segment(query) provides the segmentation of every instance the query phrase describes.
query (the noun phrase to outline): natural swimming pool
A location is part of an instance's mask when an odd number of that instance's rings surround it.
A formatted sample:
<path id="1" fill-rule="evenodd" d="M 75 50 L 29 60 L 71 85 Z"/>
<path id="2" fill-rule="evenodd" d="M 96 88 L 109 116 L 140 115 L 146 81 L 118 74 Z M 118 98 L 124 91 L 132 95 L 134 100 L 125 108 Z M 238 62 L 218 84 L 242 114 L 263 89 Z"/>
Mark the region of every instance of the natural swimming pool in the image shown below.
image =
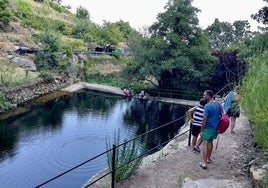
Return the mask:
<path id="1" fill-rule="evenodd" d="M 105 138 L 114 136 L 114 131 L 120 130 L 120 136 L 122 140 L 132 138 L 146 131 L 146 125 L 151 129 L 155 128 L 185 115 L 186 107 L 178 105 L 155 102 L 155 101 L 126 100 L 117 96 L 100 93 L 85 91 L 81 91 L 49 102 L 43 105 L 39 105 L 33 106 L 29 112 L 19 116 L 0 121 L 0 177 L 1 187 L 33 187 L 105 151 L 106 147 Z M 51 182 L 43 187 L 80 187 L 92 176 L 107 166 L 106 155 L 92 162 L 87 164 Z M 152 148 L 167 140 L 175 134 L 184 121 L 183 120 L 157 131 L 149 136 L 147 144 L 148 148 Z"/>

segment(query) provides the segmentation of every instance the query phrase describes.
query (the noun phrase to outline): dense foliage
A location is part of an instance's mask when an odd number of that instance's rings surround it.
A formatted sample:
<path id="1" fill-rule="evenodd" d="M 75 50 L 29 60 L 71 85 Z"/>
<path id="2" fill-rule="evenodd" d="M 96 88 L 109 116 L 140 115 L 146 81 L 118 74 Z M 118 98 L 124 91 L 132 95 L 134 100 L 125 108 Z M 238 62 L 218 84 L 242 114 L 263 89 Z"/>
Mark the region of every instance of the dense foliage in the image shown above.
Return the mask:
<path id="1" fill-rule="evenodd" d="M 211 54 L 218 58 L 218 62 L 213 71 L 210 82 L 210 88 L 214 91 L 222 91 L 218 94 L 222 96 L 223 95 L 227 92 L 233 89 L 235 85 L 240 85 L 242 79 L 245 74 L 247 69 L 247 65 L 245 61 L 239 59 L 238 56 L 239 51 L 237 50 L 231 50 L 227 51 L 215 51 Z"/>
<path id="2" fill-rule="evenodd" d="M 165 8 L 167 10 L 157 16 L 157 21 L 153 25 L 149 27 L 149 37 L 142 37 L 134 33 L 133 36 L 137 39 L 141 39 L 141 41 L 135 43 L 131 46 L 136 46 L 136 49 L 132 49 L 134 57 L 134 62 L 131 62 L 127 67 L 126 73 L 127 72 L 134 77 L 146 79 L 152 82 L 156 79 L 157 83 L 154 84 L 161 88 L 173 88 L 185 91 L 197 91 L 207 87 L 208 74 L 209 70 L 214 64 L 215 60 L 210 54 L 208 47 L 206 38 L 199 27 L 197 16 L 198 9 L 191 6 L 191 0 L 170 0 Z"/>
<path id="3" fill-rule="evenodd" d="M 259 22 L 264 24 L 267 25 L 268 23 L 268 6 L 265 6 L 261 8 L 258 12 L 258 13 L 251 15 L 251 17 Z M 268 0 L 262 0 L 264 1 L 268 3 Z"/>
<path id="4" fill-rule="evenodd" d="M 60 47 L 60 38 L 56 35 L 50 32 L 43 32 L 45 33 L 41 33 L 38 37 L 38 41 L 42 44 L 42 48 L 38 54 L 36 60 L 35 58 L 35 63 L 37 66 L 39 71 L 40 70 L 55 70 L 60 67 L 59 55 L 56 53 L 59 51 Z"/>
<path id="5" fill-rule="evenodd" d="M 9 0 L 1 0 L 0 3 L 0 29 L 5 29 L 5 26 L 8 25 L 12 18 L 12 14 L 8 6 L 9 2 Z"/>
<path id="6" fill-rule="evenodd" d="M 248 21 L 236 21 L 232 24 L 228 22 L 221 22 L 217 19 L 215 19 L 214 23 L 206 28 L 204 31 L 207 36 L 209 40 L 209 43 L 211 50 L 223 50 L 232 45 L 242 41 L 243 40 L 252 36 L 252 32 L 250 30 L 250 25 Z"/>
<path id="7" fill-rule="evenodd" d="M 81 6 L 79 6 L 76 10 L 76 17 L 79 19 L 90 19 L 90 15 L 87 9 Z"/>
<path id="8" fill-rule="evenodd" d="M 257 36 L 253 39 L 248 41 L 241 47 L 243 50 L 242 56 L 247 59 L 248 63 L 248 71 L 246 75 L 243 80 L 243 93 L 242 102 L 243 108 L 251 121 L 255 124 L 254 131 L 255 140 L 256 140 L 258 144 L 265 148 L 268 148 L 268 136 L 267 138 L 268 130 L 268 104 L 267 95 L 268 91 L 267 87 L 268 79 L 268 66 L 267 62 L 268 56 L 268 33 L 264 33 Z"/>

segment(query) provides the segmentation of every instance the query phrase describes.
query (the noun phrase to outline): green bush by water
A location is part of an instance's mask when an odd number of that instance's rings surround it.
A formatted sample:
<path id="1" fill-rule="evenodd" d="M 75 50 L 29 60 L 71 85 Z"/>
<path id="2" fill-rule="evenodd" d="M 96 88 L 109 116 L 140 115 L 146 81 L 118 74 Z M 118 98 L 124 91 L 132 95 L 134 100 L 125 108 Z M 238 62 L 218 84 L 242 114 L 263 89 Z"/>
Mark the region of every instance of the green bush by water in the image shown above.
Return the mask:
<path id="1" fill-rule="evenodd" d="M 124 144 L 119 147 L 116 147 L 115 161 L 115 170 L 116 168 L 115 175 L 115 182 L 119 182 L 121 180 L 129 177 L 134 174 L 137 170 L 142 161 L 142 157 L 138 157 L 145 152 L 147 136 L 145 136 L 145 139 L 143 143 L 144 143 L 141 149 L 136 145 L 136 140 L 131 141 L 126 143 L 126 140 L 124 140 Z M 120 144 L 120 130 L 118 130 L 117 135 L 115 131 L 114 135 L 114 139 L 113 143 L 115 146 L 119 146 Z M 112 151 L 111 151 L 107 153 L 107 160 L 109 169 L 112 170 L 112 155 L 113 155 Z M 112 148 L 111 140 L 107 136 L 106 138 L 106 149 L 108 150 Z"/>

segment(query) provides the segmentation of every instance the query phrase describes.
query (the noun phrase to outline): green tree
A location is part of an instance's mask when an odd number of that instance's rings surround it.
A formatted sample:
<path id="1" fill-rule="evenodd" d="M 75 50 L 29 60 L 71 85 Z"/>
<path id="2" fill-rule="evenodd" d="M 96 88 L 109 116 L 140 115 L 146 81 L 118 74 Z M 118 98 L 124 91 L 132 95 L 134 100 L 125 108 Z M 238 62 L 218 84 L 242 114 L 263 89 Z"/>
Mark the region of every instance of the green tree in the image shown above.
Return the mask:
<path id="1" fill-rule="evenodd" d="M 252 18 L 260 23 L 262 23 L 266 25 L 268 24 L 268 6 L 265 6 L 261 8 L 258 12 L 258 13 L 251 15 Z M 268 3 L 268 0 L 262 0 L 264 1 Z"/>
<path id="2" fill-rule="evenodd" d="M 77 35 L 79 35 L 80 37 L 78 38 L 84 38 L 82 37 L 81 36 L 82 36 L 90 31 L 90 28 L 92 24 L 91 24 L 90 20 L 86 19 L 79 19 L 73 26 L 72 30 L 72 34 Z"/>
<path id="3" fill-rule="evenodd" d="M 198 22 L 197 15 L 198 9 L 191 6 L 191 0 L 169 0 L 165 7 L 166 11 L 157 15 L 157 21 L 153 25 L 149 27 L 150 37 L 148 38 L 144 37 L 141 42 L 141 49 L 138 49 L 140 54 L 136 57 L 134 57 L 135 63 L 131 66 L 132 70 L 138 70 L 140 76 L 143 76 L 143 78 L 152 81 L 152 78 L 157 80 L 157 85 L 161 88 L 175 88 L 180 90 L 193 91 L 197 91 L 204 87 L 208 78 L 208 72 L 215 59 L 210 54 L 207 44 L 207 40 L 201 29 L 198 26 Z M 137 72 L 133 72 L 134 75 Z"/>
<path id="4" fill-rule="evenodd" d="M 97 35 L 106 43 L 117 45 L 118 43 L 119 42 L 124 40 L 124 34 L 120 31 L 118 26 L 115 24 L 110 22 L 104 21 L 103 25 L 99 31 L 101 32 Z"/>
<path id="5" fill-rule="evenodd" d="M 38 41 L 42 44 L 41 48 L 42 48 L 38 54 L 37 58 L 36 58 L 35 62 L 39 70 L 55 70 L 59 68 L 60 64 L 59 57 L 57 53 L 59 51 L 60 47 L 60 39 L 57 35 L 50 32 L 42 32 L 38 37 Z"/>
<path id="6" fill-rule="evenodd" d="M 115 22 L 114 24 L 119 30 L 123 35 L 124 38 L 126 39 L 132 30 L 133 30 L 129 24 L 129 22 L 125 22 L 122 20 Z"/>
<path id="7" fill-rule="evenodd" d="M 9 0 L 1 0 L 0 3 L 0 30 L 2 26 L 3 27 L 2 29 L 3 29 L 5 28 L 4 27 L 8 25 L 12 18 L 12 15 L 10 9 L 8 8 Z"/>
<path id="8" fill-rule="evenodd" d="M 213 24 L 207 27 L 204 32 L 207 36 L 209 40 L 209 44 L 211 49 L 216 50 L 222 50 L 246 38 L 250 36 L 251 36 L 249 21 L 236 21 L 232 24 L 228 22 L 221 22 L 216 18 Z"/>
<path id="9" fill-rule="evenodd" d="M 87 9 L 81 6 L 79 6 L 76 10 L 76 17 L 79 19 L 88 19 L 89 20 L 90 19 L 90 15 Z"/>

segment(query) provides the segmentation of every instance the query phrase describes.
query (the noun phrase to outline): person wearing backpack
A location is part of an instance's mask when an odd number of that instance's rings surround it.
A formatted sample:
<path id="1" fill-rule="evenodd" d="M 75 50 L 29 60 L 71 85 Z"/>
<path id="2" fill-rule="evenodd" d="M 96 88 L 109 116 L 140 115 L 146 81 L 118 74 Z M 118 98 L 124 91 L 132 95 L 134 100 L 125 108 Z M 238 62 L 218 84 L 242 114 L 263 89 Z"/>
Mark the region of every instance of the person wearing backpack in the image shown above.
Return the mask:
<path id="1" fill-rule="evenodd" d="M 235 134 L 234 130 L 236 122 L 236 120 L 240 115 L 240 107 L 239 103 L 240 99 L 239 90 L 240 92 L 240 87 L 238 86 L 236 86 L 234 90 L 235 91 L 230 91 L 234 93 L 233 94 L 231 102 L 229 107 L 227 111 L 227 115 L 229 116 L 231 121 L 230 126 L 231 124 L 231 129 L 230 133 L 233 134 Z"/>
<path id="2" fill-rule="evenodd" d="M 201 136 L 203 140 L 202 156 L 202 160 L 199 164 L 199 166 L 203 169 L 207 169 L 207 163 L 211 163 L 211 156 L 213 148 L 213 139 L 216 139 L 218 135 L 217 129 L 221 113 L 218 102 L 214 100 L 213 95 L 213 91 L 207 89 L 204 93 L 204 97 L 207 101 L 207 103 L 204 108 L 204 111 L 201 130 Z"/>

